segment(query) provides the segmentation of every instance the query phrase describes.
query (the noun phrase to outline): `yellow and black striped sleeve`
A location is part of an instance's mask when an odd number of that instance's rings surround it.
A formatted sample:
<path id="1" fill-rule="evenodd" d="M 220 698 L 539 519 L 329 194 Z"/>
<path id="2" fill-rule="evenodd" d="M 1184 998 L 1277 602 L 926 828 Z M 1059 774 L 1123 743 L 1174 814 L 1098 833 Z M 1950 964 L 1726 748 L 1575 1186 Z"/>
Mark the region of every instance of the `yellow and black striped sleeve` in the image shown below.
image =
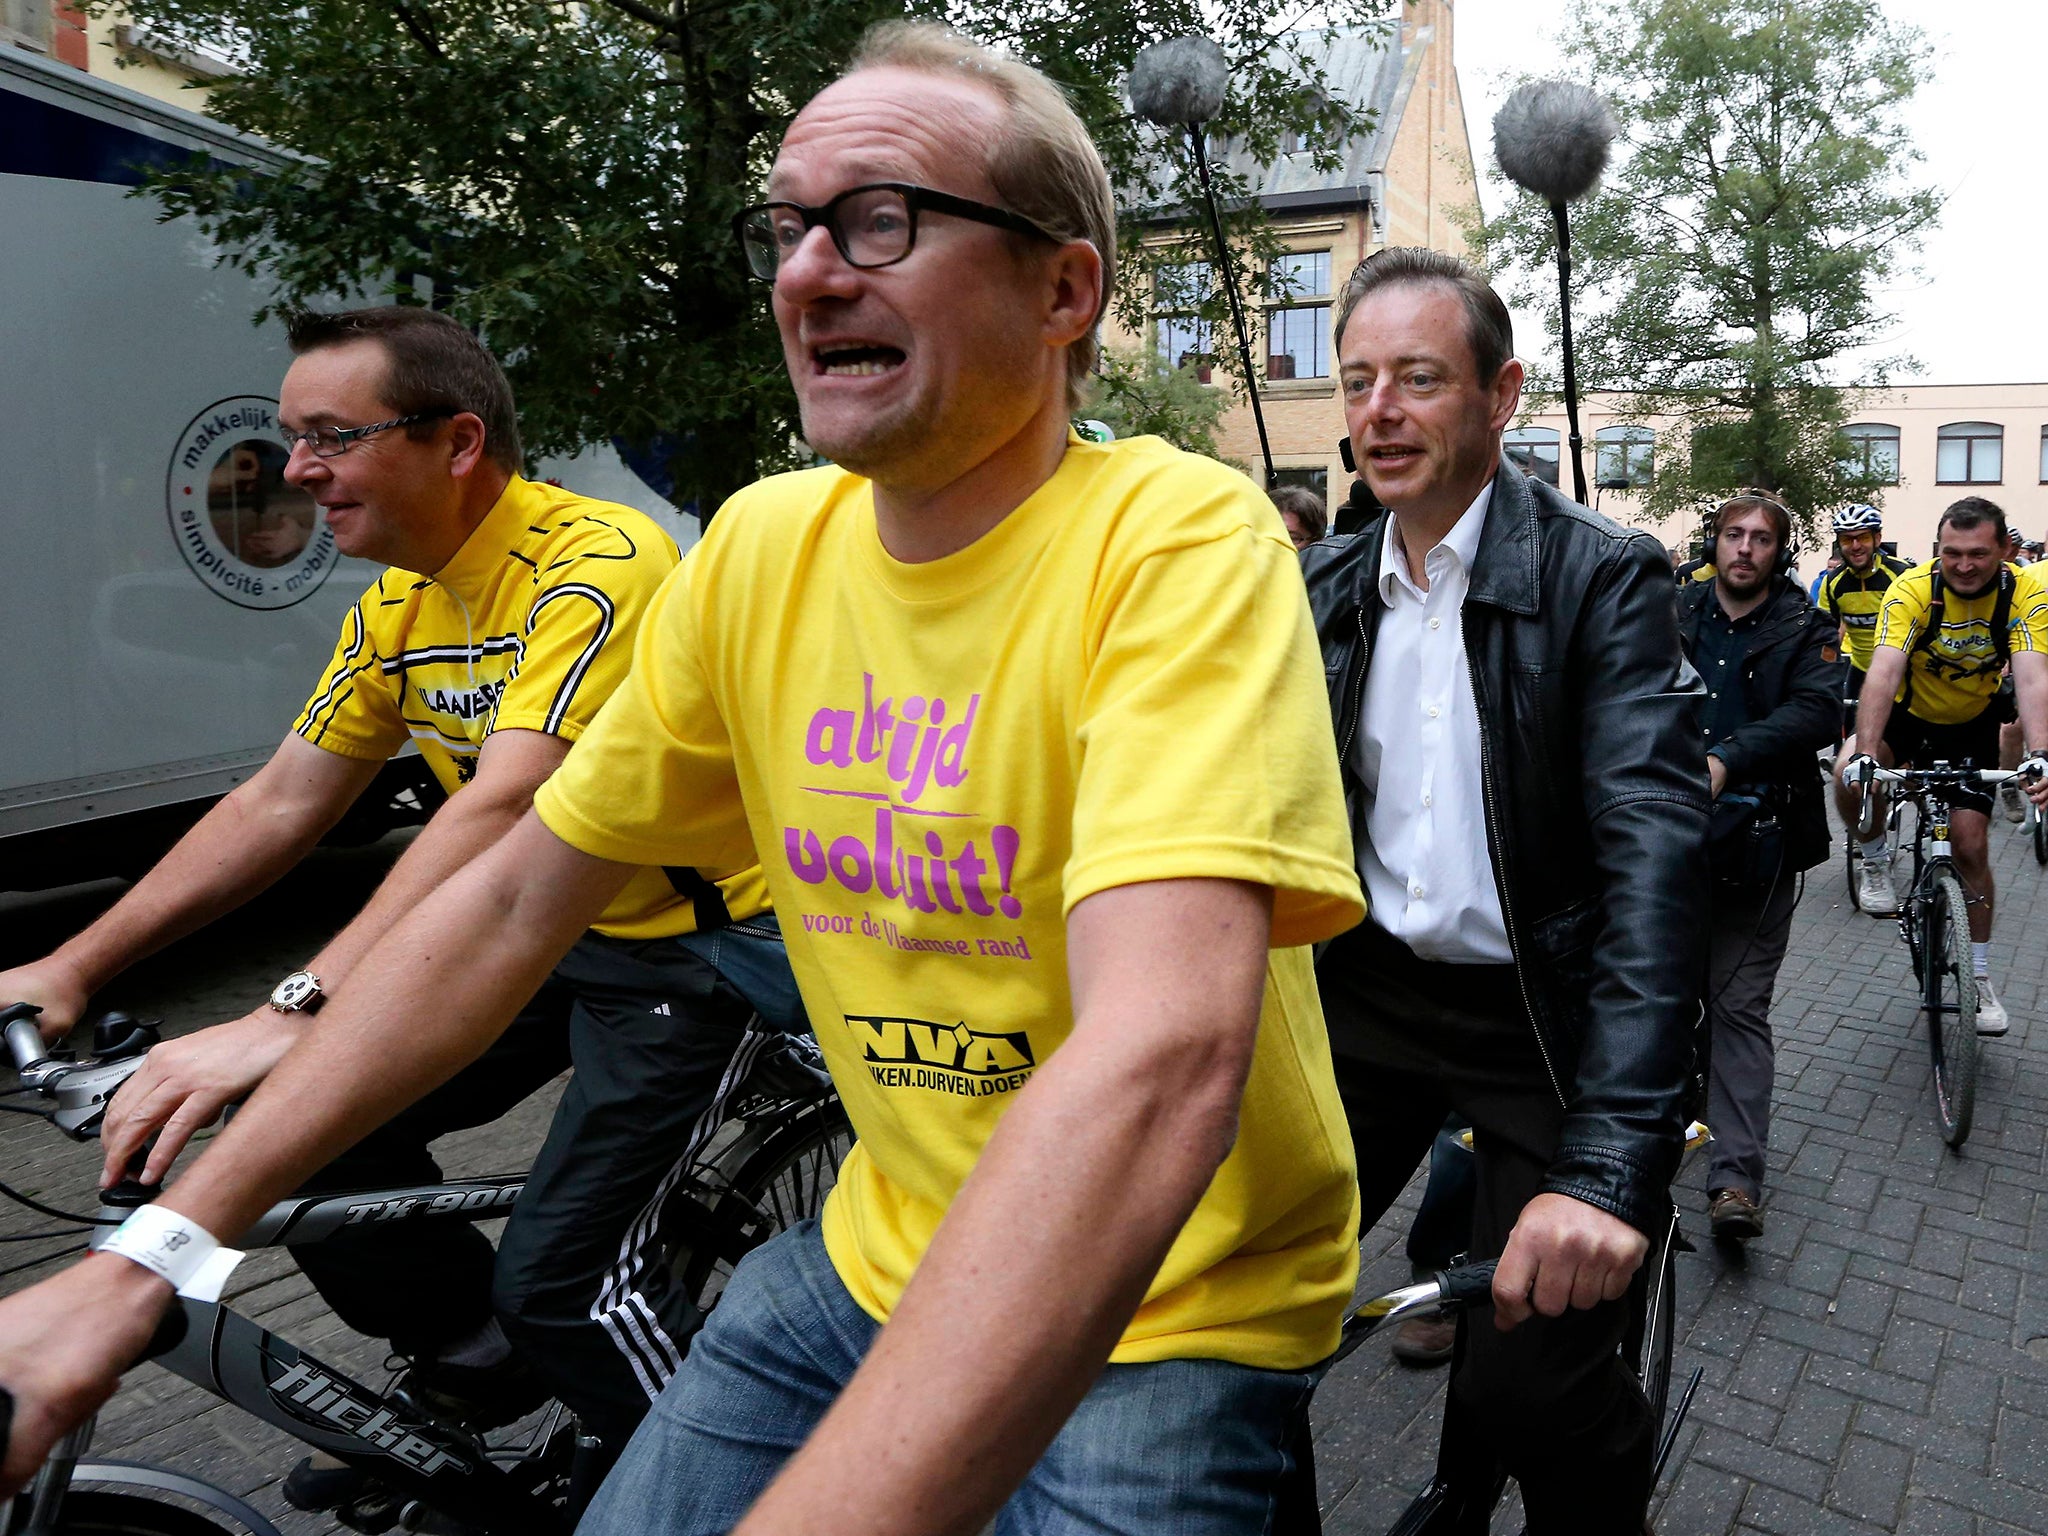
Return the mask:
<path id="1" fill-rule="evenodd" d="M 291 730 L 313 745 L 345 757 L 381 759 L 397 754 L 409 736 L 397 699 L 383 669 L 375 635 L 374 615 L 391 600 L 385 589 L 388 573 L 346 614 L 333 655 Z"/>
<path id="2" fill-rule="evenodd" d="M 493 712 L 490 729 L 528 728 L 575 741 L 630 670 L 634 634 L 654 595 L 676 561 L 672 545 L 637 539 L 596 513 L 577 520 L 568 538 L 553 544 L 536 576 L 532 596 L 523 619 L 522 653 Z"/>

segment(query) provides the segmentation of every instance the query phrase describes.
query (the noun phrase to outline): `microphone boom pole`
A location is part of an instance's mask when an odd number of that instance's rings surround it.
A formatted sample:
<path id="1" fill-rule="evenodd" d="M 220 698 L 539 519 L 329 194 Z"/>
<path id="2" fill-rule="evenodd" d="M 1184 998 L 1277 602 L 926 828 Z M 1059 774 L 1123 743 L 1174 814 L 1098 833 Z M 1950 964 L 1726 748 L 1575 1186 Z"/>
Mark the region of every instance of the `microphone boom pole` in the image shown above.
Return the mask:
<path id="1" fill-rule="evenodd" d="M 1590 193 L 1607 165 L 1616 125 L 1605 101 L 1590 88 L 1563 80 L 1540 80 L 1516 88 L 1493 119 L 1496 154 L 1501 169 L 1513 182 L 1539 195 L 1549 206 L 1556 231 L 1564 405 L 1568 423 L 1574 499 L 1585 505 L 1586 493 L 1575 361 L 1571 324 L 1569 204 Z"/>
<path id="2" fill-rule="evenodd" d="M 1569 222 L 1566 203 L 1554 201 L 1551 206 L 1557 232 L 1560 299 L 1560 334 L 1564 400 L 1567 418 L 1574 500 L 1586 506 L 1586 490 L 1570 310 L 1570 278 L 1571 268 Z"/>
<path id="3" fill-rule="evenodd" d="M 1220 47 L 1210 38 L 1189 35 L 1150 45 L 1139 52 L 1127 83 L 1134 112 L 1171 132 L 1184 132 L 1189 140 L 1216 245 L 1217 257 L 1234 326 L 1242 369 L 1257 431 L 1268 488 L 1274 480 L 1272 454 L 1252 364 L 1248 329 L 1206 156 L 1203 126 L 1221 110 L 1228 84 L 1228 62 Z"/>
<path id="4" fill-rule="evenodd" d="M 1242 367 L 1260 446 L 1265 472 L 1265 484 L 1269 489 L 1275 482 L 1275 473 L 1269 439 L 1254 375 L 1246 322 L 1236 283 L 1234 269 L 1211 182 L 1202 134 L 1191 123 L 1187 129 L 1210 217 L 1226 292 L 1232 315 Z"/>

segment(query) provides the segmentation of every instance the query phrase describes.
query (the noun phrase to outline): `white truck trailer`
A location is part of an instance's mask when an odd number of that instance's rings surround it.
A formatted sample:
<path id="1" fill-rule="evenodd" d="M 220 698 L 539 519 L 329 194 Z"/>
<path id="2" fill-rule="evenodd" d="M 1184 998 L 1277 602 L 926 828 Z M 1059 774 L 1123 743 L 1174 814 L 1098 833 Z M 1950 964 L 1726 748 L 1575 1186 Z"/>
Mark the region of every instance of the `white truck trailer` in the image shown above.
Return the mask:
<path id="1" fill-rule="evenodd" d="M 312 500 L 285 483 L 275 416 L 277 388 L 290 358 L 280 324 L 251 325 L 265 295 L 258 282 L 218 264 L 218 251 L 188 219 L 160 223 L 154 202 L 131 195 L 142 167 L 200 152 L 255 169 L 278 162 L 274 151 L 205 118 L 21 51 L 0 49 L 0 581 L 0 890 L 24 890 L 143 869 L 195 818 L 266 759 L 289 726 L 332 649 L 342 614 L 376 575 L 374 565 L 340 556 Z M 688 545 L 697 525 L 657 496 L 605 448 L 541 470 L 582 492 L 640 506 Z M 363 839 L 423 813 L 425 772 L 412 757 L 397 761 L 335 836 Z"/>

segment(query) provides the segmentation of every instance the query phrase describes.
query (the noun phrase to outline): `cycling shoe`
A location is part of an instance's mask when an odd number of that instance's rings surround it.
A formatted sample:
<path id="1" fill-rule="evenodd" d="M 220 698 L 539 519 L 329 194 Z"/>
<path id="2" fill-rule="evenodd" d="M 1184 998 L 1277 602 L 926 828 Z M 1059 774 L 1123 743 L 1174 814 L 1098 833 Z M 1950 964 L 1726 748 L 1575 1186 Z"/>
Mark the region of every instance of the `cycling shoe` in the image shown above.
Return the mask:
<path id="1" fill-rule="evenodd" d="M 283 1499 L 291 1508 L 310 1513 L 332 1513 L 337 1523 L 349 1530 L 379 1536 L 397 1525 L 404 1502 L 403 1496 L 380 1482 L 371 1474 L 319 1451 L 295 1464 L 280 1488 Z"/>

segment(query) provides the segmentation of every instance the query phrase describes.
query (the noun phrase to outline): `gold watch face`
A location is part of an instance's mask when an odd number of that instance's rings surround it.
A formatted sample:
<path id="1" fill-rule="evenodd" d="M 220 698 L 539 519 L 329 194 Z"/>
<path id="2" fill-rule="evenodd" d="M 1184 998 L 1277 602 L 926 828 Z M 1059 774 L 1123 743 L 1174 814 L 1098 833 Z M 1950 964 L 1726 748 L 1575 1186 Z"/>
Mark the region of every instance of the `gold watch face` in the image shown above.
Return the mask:
<path id="1" fill-rule="evenodd" d="M 279 983 L 271 995 L 270 1004 L 281 1011 L 298 1011 L 319 991 L 319 981 L 310 972 L 299 972 L 289 976 Z"/>

